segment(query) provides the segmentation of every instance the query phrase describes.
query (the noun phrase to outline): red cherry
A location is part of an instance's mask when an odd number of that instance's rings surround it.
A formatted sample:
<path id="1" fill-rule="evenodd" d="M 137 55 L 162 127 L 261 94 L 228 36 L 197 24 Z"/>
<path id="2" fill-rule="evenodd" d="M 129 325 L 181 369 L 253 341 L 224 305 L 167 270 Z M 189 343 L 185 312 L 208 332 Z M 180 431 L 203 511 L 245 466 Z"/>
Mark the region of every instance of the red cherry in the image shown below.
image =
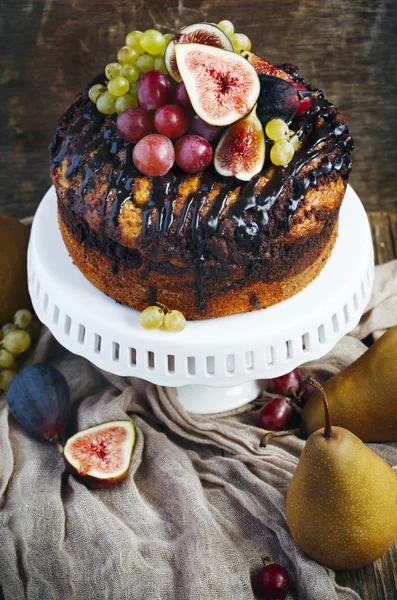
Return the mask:
<path id="1" fill-rule="evenodd" d="M 265 404 L 258 413 L 258 423 L 261 428 L 271 431 L 282 431 L 287 428 L 292 416 L 292 408 L 288 402 L 281 398 L 275 398 Z"/>
<path id="2" fill-rule="evenodd" d="M 272 391 L 285 396 L 293 394 L 294 390 L 296 394 L 301 386 L 302 382 L 300 373 L 297 368 L 291 372 L 273 379 L 269 381 Z"/>
<path id="3" fill-rule="evenodd" d="M 299 103 L 298 109 L 296 114 L 299 115 L 308 111 L 311 106 L 312 106 L 313 102 L 312 98 L 309 96 L 307 97 L 302 99 Z M 300 83 L 296 82 L 291 82 L 297 90 L 306 91 L 308 91 L 307 88 Z"/>
<path id="4" fill-rule="evenodd" d="M 273 563 L 263 567 L 259 572 L 258 577 L 258 590 L 263 600 L 284 600 L 289 590 L 290 585 L 290 581 L 288 573 L 285 568 L 280 565 L 274 564 Z"/>

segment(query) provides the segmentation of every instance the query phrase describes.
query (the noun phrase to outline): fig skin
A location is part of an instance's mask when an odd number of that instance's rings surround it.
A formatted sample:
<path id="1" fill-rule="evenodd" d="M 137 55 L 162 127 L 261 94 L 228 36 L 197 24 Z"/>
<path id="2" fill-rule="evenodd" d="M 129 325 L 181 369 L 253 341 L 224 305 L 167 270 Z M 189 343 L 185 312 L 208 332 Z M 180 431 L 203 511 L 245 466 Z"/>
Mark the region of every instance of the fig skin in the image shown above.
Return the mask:
<path id="1" fill-rule="evenodd" d="M 136 439 L 135 425 L 131 421 L 114 421 L 103 423 L 81 431 L 69 438 L 64 447 L 64 461 L 68 471 L 79 481 L 88 487 L 95 489 L 106 488 L 119 482 L 126 477 L 131 463 L 132 455 Z M 123 456 L 124 461 L 118 473 L 111 477 L 98 477 L 94 475 L 90 475 L 90 466 L 86 473 L 79 469 L 78 459 L 72 456 L 71 446 L 75 446 L 77 442 L 81 441 L 82 446 L 87 443 L 87 436 L 96 432 L 100 441 L 100 434 L 115 427 L 124 428 L 127 434 L 127 439 L 122 442 L 115 440 L 118 447 L 128 447 L 127 457 Z M 86 456 L 98 454 L 94 447 L 87 452 Z M 84 448 L 80 451 L 84 456 Z M 103 452 L 102 446 L 99 451 Z"/>
<path id="2" fill-rule="evenodd" d="M 272 119 L 280 118 L 288 123 L 293 119 L 299 107 L 301 99 L 298 94 L 298 91 L 294 85 L 280 78 L 269 75 L 260 74 L 258 75 L 260 82 L 260 92 L 257 103 L 257 115 L 259 119 L 264 126 Z"/>
<path id="3" fill-rule="evenodd" d="M 286 81 L 292 82 L 294 80 L 292 75 L 281 69 L 275 66 L 266 60 L 250 52 L 246 51 L 242 52 L 242 56 L 248 60 L 253 66 L 258 75 L 261 74 L 269 75 L 280 78 Z"/>
<path id="4" fill-rule="evenodd" d="M 26 367 L 14 377 L 7 392 L 7 399 L 10 412 L 24 429 L 35 438 L 52 442 L 58 439 L 63 433 L 69 419 L 70 405 L 70 396 L 68 384 L 62 373 L 54 367 L 45 363 L 36 363 Z"/>

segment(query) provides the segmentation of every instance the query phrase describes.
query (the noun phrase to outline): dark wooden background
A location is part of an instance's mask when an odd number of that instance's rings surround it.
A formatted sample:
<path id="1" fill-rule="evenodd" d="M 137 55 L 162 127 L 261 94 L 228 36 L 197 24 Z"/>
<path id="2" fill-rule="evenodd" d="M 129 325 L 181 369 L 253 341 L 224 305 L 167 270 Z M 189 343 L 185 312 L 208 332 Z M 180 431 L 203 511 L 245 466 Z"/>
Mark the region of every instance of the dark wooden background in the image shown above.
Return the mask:
<path id="1" fill-rule="evenodd" d="M 78 91 L 114 57 L 128 30 L 155 27 L 165 32 L 175 31 L 182 25 L 200 20 L 218 21 L 225 17 L 235 22 L 237 30 L 246 33 L 253 40 L 253 49 L 277 63 L 294 62 L 300 66 L 302 74 L 323 89 L 347 114 L 356 145 L 352 183 L 368 209 L 397 209 L 397 41 L 397 0 L 391 0 L 305 0 L 87 0 L 0 0 L 0 211 L 20 217 L 32 214 L 49 184 L 47 146 L 55 128 L 56 119 Z"/>
<path id="2" fill-rule="evenodd" d="M 126 33 L 133 29 L 159 28 L 164 32 L 175 31 L 185 24 L 201 20 L 216 21 L 226 18 L 234 21 L 237 31 L 246 33 L 252 40 L 254 51 L 277 63 L 292 62 L 300 66 L 302 75 L 320 87 L 347 115 L 356 144 L 352 182 L 368 210 L 389 211 L 372 213 L 370 219 L 378 263 L 397 257 L 397 212 L 397 183 L 397 0 L 238 0 L 51 0 L 0 0 L 0 211 L 21 218 L 32 214 L 49 184 L 47 146 L 53 134 L 57 118 L 79 90 L 111 60 L 123 42 Z M 355 589 L 364 600 L 397 600 L 397 545 L 372 566 L 351 573 L 338 573 L 336 580 Z"/>

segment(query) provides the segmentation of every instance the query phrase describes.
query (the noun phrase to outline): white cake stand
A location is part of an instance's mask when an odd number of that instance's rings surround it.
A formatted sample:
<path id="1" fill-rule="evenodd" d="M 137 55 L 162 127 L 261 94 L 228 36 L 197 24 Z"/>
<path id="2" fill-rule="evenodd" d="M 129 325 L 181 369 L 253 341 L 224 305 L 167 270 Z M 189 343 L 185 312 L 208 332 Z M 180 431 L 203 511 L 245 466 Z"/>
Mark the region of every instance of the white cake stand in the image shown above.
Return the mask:
<path id="1" fill-rule="evenodd" d="M 138 324 L 138 312 L 117 303 L 95 288 L 80 272 L 68 255 L 58 228 L 55 190 L 51 188 L 42 200 L 33 222 L 28 255 L 28 272 L 29 288 L 34 308 L 39 318 L 52 332 L 59 342 L 69 350 L 86 358 L 102 369 L 123 376 L 135 376 L 160 385 L 177 387 L 179 399 L 186 409 L 198 413 L 215 413 L 236 408 L 254 399 L 260 391 L 260 381 L 281 375 L 306 362 L 321 357 L 330 351 L 337 341 L 356 326 L 370 298 L 374 271 L 372 242 L 369 225 L 363 206 L 352 188 L 348 187 L 340 214 L 339 236 L 332 254 L 321 274 L 307 288 L 288 300 L 266 309 L 229 317 L 189 322 L 183 332 L 176 334 L 161 330 L 147 331 Z"/>

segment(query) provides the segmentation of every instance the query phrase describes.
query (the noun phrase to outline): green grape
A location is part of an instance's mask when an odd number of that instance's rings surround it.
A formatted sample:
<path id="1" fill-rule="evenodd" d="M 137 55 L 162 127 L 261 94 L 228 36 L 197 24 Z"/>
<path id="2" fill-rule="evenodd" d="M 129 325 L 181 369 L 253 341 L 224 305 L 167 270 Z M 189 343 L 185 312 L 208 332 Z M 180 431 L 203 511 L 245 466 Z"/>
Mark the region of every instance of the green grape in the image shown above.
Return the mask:
<path id="1" fill-rule="evenodd" d="M 139 321 L 142 327 L 149 330 L 156 329 L 160 328 L 164 321 L 164 312 L 160 307 L 156 306 L 150 306 L 140 313 Z"/>
<path id="2" fill-rule="evenodd" d="M 124 65 L 121 70 L 120 75 L 120 76 L 125 78 L 131 85 L 131 83 L 135 83 L 139 78 L 140 74 L 138 67 L 135 65 Z"/>
<path id="3" fill-rule="evenodd" d="M 134 96 L 136 97 L 137 96 L 137 92 L 139 84 L 139 81 L 130 84 L 129 93 Z"/>
<path id="4" fill-rule="evenodd" d="M 234 26 L 232 22 L 228 20 L 222 20 L 222 21 L 218 23 L 218 27 L 220 27 L 223 31 L 229 35 L 234 33 Z"/>
<path id="5" fill-rule="evenodd" d="M 240 49 L 239 52 L 244 51 L 250 51 L 252 46 L 250 39 L 244 34 L 238 33 L 237 33 L 233 36 L 237 39 L 237 43 Z"/>
<path id="6" fill-rule="evenodd" d="M 116 77 L 108 82 L 108 90 L 113 96 L 118 97 L 123 95 L 127 93 L 129 89 L 129 83 L 127 79 L 123 77 Z"/>
<path id="7" fill-rule="evenodd" d="M 106 90 L 105 86 L 104 86 L 100 84 L 95 84 L 97 85 L 92 86 L 89 91 L 89 98 L 92 102 L 96 103 L 100 95 Z"/>
<path id="8" fill-rule="evenodd" d="M 128 108 L 133 108 L 138 107 L 138 102 L 135 96 L 134 96 L 130 94 L 125 94 L 125 95 L 118 98 L 117 99 L 115 104 L 116 112 L 119 114 Z"/>
<path id="9" fill-rule="evenodd" d="M 139 53 L 142 53 L 143 51 L 140 45 L 140 40 L 142 36 L 143 32 L 142 32 L 138 30 L 135 30 L 128 33 L 125 40 L 126 45 L 130 47 Z"/>
<path id="10" fill-rule="evenodd" d="M 106 91 L 97 99 L 97 107 L 99 111 L 103 114 L 112 114 L 116 111 L 115 106 L 116 99 L 110 92 Z"/>
<path id="11" fill-rule="evenodd" d="M 136 64 L 139 69 L 141 73 L 145 73 L 154 69 L 154 57 L 149 54 L 146 53 L 140 56 L 139 56 L 136 62 Z"/>
<path id="12" fill-rule="evenodd" d="M 137 51 L 133 49 L 128 46 L 124 46 L 118 51 L 117 56 L 118 62 L 122 65 L 135 63 L 139 55 Z"/>
<path id="13" fill-rule="evenodd" d="M 289 141 L 293 147 L 295 152 L 298 150 L 300 142 L 299 143 L 299 139 L 295 132 L 291 130 L 289 130 L 289 137 L 290 135 Z"/>
<path id="14" fill-rule="evenodd" d="M 228 35 L 233 44 L 235 52 L 239 54 L 242 50 L 237 35 L 239 34 L 234 34 L 232 33 Z"/>
<path id="15" fill-rule="evenodd" d="M 120 63 L 116 62 L 113 62 L 106 65 L 105 70 L 105 74 L 108 80 L 110 80 L 116 77 L 120 76 L 121 71 L 123 67 Z"/>
<path id="16" fill-rule="evenodd" d="M 288 139 L 289 133 L 289 129 L 286 123 L 281 119 L 272 119 L 266 124 L 265 131 L 266 134 L 271 140 L 276 141 Z"/>
<path id="17" fill-rule="evenodd" d="M 5 323 L 7 324 L 3 325 L 2 330 L 3 337 L 4 337 L 10 332 L 16 329 L 16 325 L 13 323 Z"/>
<path id="18" fill-rule="evenodd" d="M 168 72 L 165 65 L 164 57 L 162 56 L 157 56 L 154 62 L 154 68 L 159 71 L 165 74 L 168 74 Z"/>
<path id="19" fill-rule="evenodd" d="M 7 391 L 12 380 L 16 375 L 16 371 L 10 370 L 11 369 L 7 369 L 5 370 L 0 372 L 0 389 L 4 391 Z"/>
<path id="20" fill-rule="evenodd" d="M 164 55 L 166 48 L 169 43 L 175 36 L 174 34 L 170 33 L 166 34 L 164 36 L 165 43 L 164 48 L 161 54 Z"/>
<path id="21" fill-rule="evenodd" d="M 149 29 L 144 32 L 140 40 L 140 44 L 144 51 L 150 54 L 155 56 L 161 53 L 165 46 L 165 41 L 164 37 L 162 33 L 158 31 L 153 29 Z"/>
<path id="22" fill-rule="evenodd" d="M 176 310 L 171 310 L 165 315 L 164 322 L 165 326 L 169 331 L 174 332 L 180 332 L 185 328 L 186 324 L 186 320 L 184 316 L 180 311 Z"/>
<path id="23" fill-rule="evenodd" d="M 270 158 L 272 163 L 277 166 L 286 166 L 291 160 L 294 154 L 294 149 L 292 145 L 289 141 L 285 140 L 279 140 L 281 141 L 276 141 L 270 151 Z"/>
<path id="24" fill-rule="evenodd" d="M 22 330 L 15 330 L 8 333 L 5 337 L 3 341 L 3 346 L 7 351 L 15 356 L 24 352 L 29 348 L 31 341 L 30 335 L 26 331 Z"/>
<path id="25" fill-rule="evenodd" d="M 8 352 L 6 352 L 8 351 L 4 349 L 0 350 L 0 367 L 5 369 L 9 368 L 13 365 L 14 361 L 14 359 L 13 355 Z"/>
<path id="26" fill-rule="evenodd" d="M 22 329 L 26 329 L 30 324 L 32 320 L 32 315 L 30 311 L 26 309 L 20 309 L 15 313 L 14 318 L 14 323 L 18 328 Z"/>

